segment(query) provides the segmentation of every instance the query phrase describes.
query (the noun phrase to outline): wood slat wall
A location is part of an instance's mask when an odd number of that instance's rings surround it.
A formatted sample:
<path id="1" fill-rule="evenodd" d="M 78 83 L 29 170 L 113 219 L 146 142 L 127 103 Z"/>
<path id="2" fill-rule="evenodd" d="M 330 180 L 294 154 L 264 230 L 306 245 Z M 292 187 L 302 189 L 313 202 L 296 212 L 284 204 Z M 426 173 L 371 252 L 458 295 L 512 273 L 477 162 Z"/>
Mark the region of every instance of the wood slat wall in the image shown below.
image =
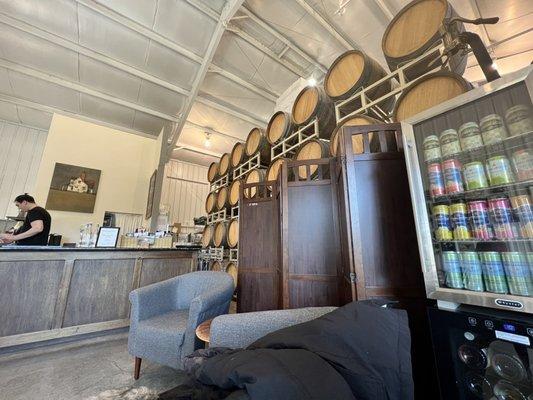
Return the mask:
<path id="1" fill-rule="evenodd" d="M 170 223 L 179 222 L 183 225 L 192 226 L 194 217 L 205 215 L 204 202 L 209 192 L 209 187 L 207 179 L 207 167 L 188 163 L 176 160 L 171 160 L 165 167 L 165 172 L 162 190 L 161 203 L 169 206 L 169 219 Z M 182 229 L 182 232 L 188 233 L 194 231 L 194 229 Z"/>
<path id="2" fill-rule="evenodd" d="M 31 194 L 34 189 L 35 181 L 46 141 L 47 131 L 5 121 L 0 120 L 0 220 L 7 215 L 17 215 L 18 211 L 14 205 L 13 200 L 16 195 L 26 192 Z M 36 199 L 38 203 L 43 204 L 46 199 Z"/>

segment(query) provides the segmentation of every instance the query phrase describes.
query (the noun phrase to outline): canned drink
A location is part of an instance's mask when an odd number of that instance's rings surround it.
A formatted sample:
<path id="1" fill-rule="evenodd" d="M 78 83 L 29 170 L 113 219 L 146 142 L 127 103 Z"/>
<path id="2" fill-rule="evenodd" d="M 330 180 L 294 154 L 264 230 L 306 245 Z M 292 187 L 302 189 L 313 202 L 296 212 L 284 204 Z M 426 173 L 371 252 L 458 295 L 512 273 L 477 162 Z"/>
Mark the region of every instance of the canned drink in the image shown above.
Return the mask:
<path id="1" fill-rule="evenodd" d="M 447 129 L 440 134 L 440 142 L 442 157 L 450 156 L 461 152 L 461 149 L 457 132 L 453 129 Z"/>
<path id="2" fill-rule="evenodd" d="M 441 150 L 439 140 L 436 135 L 429 135 L 424 139 L 423 143 L 423 147 L 424 151 L 425 161 L 430 161 L 439 160 L 441 157 Z"/>
<path id="3" fill-rule="evenodd" d="M 458 130 L 461 147 L 464 150 L 471 150 L 479 148 L 483 146 L 483 142 L 480 129 L 476 122 L 468 122 L 461 125 Z"/>
<path id="4" fill-rule="evenodd" d="M 512 160 L 513 158 L 513 163 L 516 173 L 517 179 L 520 181 L 525 181 L 533 179 L 533 155 L 526 149 L 522 149 L 513 153 Z"/>
<path id="5" fill-rule="evenodd" d="M 453 204 L 449 207 L 450 211 L 453 231 L 453 238 L 456 240 L 467 240 L 471 238 L 470 231 L 468 227 L 468 214 L 467 207 L 465 203 L 457 203 Z"/>
<path id="6" fill-rule="evenodd" d="M 436 227 L 435 236 L 438 241 L 452 240 L 453 237 L 452 234 L 450 216 L 450 212 L 448 206 L 444 205 L 438 205 L 433 207 L 433 214 L 435 222 Z"/>
<path id="7" fill-rule="evenodd" d="M 489 219 L 488 205 L 486 201 L 473 201 L 468 203 L 468 210 L 472 229 L 472 233 L 473 237 L 478 239 L 485 240 L 489 240 L 493 238 L 493 234 Z"/>
<path id="8" fill-rule="evenodd" d="M 464 191 L 462 175 L 461 174 L 462 166 L 458 159 L 450 159 L 443 162 L 443 171 L 446 191 L 448 194 L 459 193 Z"/>
<path id="9" fill-rule="evenodd" d="M 485 145 L 497 143 L 505 139 L 508 135 L 502 118 L 497 114 L 491 114 L 484 117 L 480 120 L 480 126 L 482 138 Z"/>
<path id="10" fill-rule="evenodd" d="M 508 108 L 505 114 L 505 119 L 511 136 L 515 136 L 519 135 L 533 131 L 533 115 L 530 107 L 521 104 Z"/>
<path id="11" fill-rule="evenodd" d="M 450 288 L 461 289 L 464 287 L 463 282 L 461 268 L 460 260 L 458 254 L 453 251 L 443 251 L 442 254 L 442 263 L 445 280 L 445 285 Z"/>
<path id="12" fill-rule="evenodd" d="M 433 163 L 428 165 L 429 189 L 430 194 L 432 197 L 441 196 L 445 194 L 445 188 L 444 181 L 441 164 L 437 163 Z"/>
<path id="13" fill-rule="evenodd" d="M 489 213 L 493 223 L 494 236 L 498 239 L 512 239 L 517 237 L 514 231 L 513 224 L 514 223 L 513 218 L 511 205 L 508 198 L 496 198 L 488 200 Z"/>
<path id="14" fill-rule="evenodd" d="M 487 160 L 487 170 L 489 177 L 490 185 L 493 186 L 507 184 L 514 182 L 514 178 L 508 158 L 500 155 L 492 157 Z"/>
<path id="15" fill-rule="evenodd" d="M 510 197 L 510 201 L 514 212 L 517 217 L 519 222 L 519 226 L 520 234 L 523 238 L 529 239 L 533 239 L 533 208 L 528 195 L 526 194 L 521 194 L 514 196 Z"/>
<path id="16" fill-rule="evenodd" d="M 501 255 L 504 268 L 510 293 L 514 295 L 529 296 L 533 296 L 533 286 L 532 277 L 529 270 L 528 260 L 524 254 L 517 252 L 503 252 Z"/>
<path id="17" fill-rule="evenodd" d="M 473 251 L 460 252 L 460 257 L 461 265 L 464 287 L 469 290 L 481 292 L 484 291 L 483 275 L 482 270 L 482 266 L 478 256 L 477 252 Z"/>
<path id="18" fill-rule="evenodd" d="M 482 266 L 484 281 L 487 292 L 507 294 L 509 292 L 502 261 L 499 252 L 481 252 L 479 253 Z"/>
<path id="19" fill-rule="evenodd" d="M 473 190 L 480 189 L 488 187 L 488 184 L 483 163 L 478 161 L 474 161 L 464 165 L 463 172 L 465 180 L 465 183 L 467 190 Z"/>

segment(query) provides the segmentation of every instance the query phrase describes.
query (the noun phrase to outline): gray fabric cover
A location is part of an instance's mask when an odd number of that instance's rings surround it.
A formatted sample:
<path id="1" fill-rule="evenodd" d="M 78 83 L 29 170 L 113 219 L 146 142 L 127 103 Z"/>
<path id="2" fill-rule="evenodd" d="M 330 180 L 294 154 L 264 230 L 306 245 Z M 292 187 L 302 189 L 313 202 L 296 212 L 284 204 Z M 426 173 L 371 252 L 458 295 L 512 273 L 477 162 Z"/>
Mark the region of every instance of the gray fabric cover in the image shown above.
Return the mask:
<path id="1" fill-rule="evenodd" d="M 131 355 L 174 368 L 181 368 L 183 358 L 191 353 L 203 344 L 195 337 L 195 330 L 198 325 L 207 320 L 228 312 L 234 289 L 234 283 L 232 277 L 225 272 L 203 271 L 198 271 L 140 288 L 131 292 L 129 298 L 132 306 L 131 310 L 130 327 L 128 342 L 128 349 Z"/>
<path id="2" fill-rule="evenodd" d="M 220 315 L 213 320 L 210 331 L 210 347 L 218 347 L 244 348 L 267 334 L 283 328 L 302 323 L 315 319 L 336 309 L 336 307 L 312 307 L 308 308 L 254 312 L 239 314 L 234 314 Z"/>

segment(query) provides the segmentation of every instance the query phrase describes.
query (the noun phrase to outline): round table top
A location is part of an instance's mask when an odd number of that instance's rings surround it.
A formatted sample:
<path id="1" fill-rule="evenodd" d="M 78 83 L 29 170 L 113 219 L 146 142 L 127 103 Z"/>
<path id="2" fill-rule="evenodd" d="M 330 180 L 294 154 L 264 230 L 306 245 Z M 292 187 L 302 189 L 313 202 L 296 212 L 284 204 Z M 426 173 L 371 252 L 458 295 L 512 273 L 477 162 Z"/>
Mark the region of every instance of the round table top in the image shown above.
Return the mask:
<path id="1" fill-rule="evenodd" d="M 210 339 L 210 327 L 213 320 L 214 319 L 209 319 L 200 324 L 196 329 L 196 336 L 201 340 L 205 342 L 209 343 Z"/>

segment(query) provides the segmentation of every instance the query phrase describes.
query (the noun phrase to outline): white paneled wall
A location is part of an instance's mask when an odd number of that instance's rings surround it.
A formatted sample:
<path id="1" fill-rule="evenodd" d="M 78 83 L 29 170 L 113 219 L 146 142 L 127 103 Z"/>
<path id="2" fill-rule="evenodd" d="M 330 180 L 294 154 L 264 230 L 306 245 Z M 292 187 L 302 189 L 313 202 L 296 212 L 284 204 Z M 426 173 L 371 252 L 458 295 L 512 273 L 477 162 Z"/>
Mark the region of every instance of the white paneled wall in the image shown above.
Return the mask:
<path id="1" fill-rule="evenodd" d="M 209 192 L 209 187 L 207 179 L 207 167 L 175 160 L 171 160 L 165 167 L 165 173 L 162 190 L 161 204 L 169 206 L 169 220 L 170 224 L 177 222 L 189 227 L 193 225 L 193 218 L 205 215 L 205 200 Z M 193 231 L 192 229 L 182 229 L 186 233 Z"/>
<path id="2" fill-rule="evenodd" d="M 0 120 L 0 219 L 7 215 L 11 216 L 19 214 L 13 203 L 13 199 L 19 194 L 27 192 L 31 194 L 34 189 L 35 181 L 39 167 L 47 136 L 47 131 L 37 129 Z M 35 199 L 39 204 L 44 205 L 45 199 Z"/>

